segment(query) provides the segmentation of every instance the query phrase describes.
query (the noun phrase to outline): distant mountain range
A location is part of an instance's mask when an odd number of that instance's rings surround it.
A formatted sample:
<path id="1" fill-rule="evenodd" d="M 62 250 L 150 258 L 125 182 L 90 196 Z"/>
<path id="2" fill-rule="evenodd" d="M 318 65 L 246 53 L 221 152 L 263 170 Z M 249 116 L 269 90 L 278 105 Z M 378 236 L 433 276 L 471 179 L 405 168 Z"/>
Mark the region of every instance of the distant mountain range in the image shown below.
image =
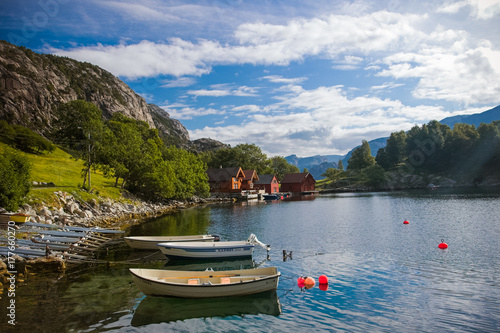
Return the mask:
<path id="1" fill-rule="evenodd" d="M 325 178 L 321 176 L 329 167 L 337 168 L 339 159 L 341 160 L 345 168 L 354 150 L 360 146 L 355 147 L 345 155 L 317 155 L 303 158 L 292 155 L 285 157 L 285 158 L 289 163 L 298 167 L 302 171 L 305 167 L 311 175 L 317 180 Z M 457 123 L 464 123 L 474 125 L 477 127 L 482 123 L 490 123 L 496 120 L 500 120 L 500 105 L 494 108 L 481 113 L 448 117 L 441 120 L 440 123 L 448 125 L 451 129 Z M 372 155 L 375 157 L 379 149 L 385 147 L 388 137 L 383 137 L 372 140 L 368 142 L 370 146 Z"/>

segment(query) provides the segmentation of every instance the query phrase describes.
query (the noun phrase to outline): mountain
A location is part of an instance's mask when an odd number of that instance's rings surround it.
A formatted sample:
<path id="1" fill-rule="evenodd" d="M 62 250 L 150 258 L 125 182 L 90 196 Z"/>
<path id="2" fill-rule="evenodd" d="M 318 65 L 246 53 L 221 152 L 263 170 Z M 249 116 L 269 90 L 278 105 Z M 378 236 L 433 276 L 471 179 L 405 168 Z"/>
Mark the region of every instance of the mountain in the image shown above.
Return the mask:
<path id="1" fill-rule="evenodd" d="M 317 155 L 309 157 L 301 158 L 294 155 L 289 156 L 285 157 L 289 164 L 295 165 L 302 171 L 305 167 L 316 180 L 324 178 L 321 176 L 329 167 L 337 168 L 337 162 L 344 157 L 341 155 Z"/>
<path id="2" fill-rule="evenodd" d="M 440 123 L 448 125 L 452 130 L 455 123 L 463 123 L 478 126 L 482 123 L 488 124 L 496 120 L 500 120 L 500 105 L 494 108 L 481 113 L 466 115 L 455 116 L 446 118 L 440 121 Z"/>
<path id="3" fill-rule="evenodd" d="M 148 123 L 150 127 L 157 129 L 159 135 L 166 144 L 190 149 L 194 147 L 198 150 L 204 150 L 203 142 L 195 144 L 190 141 L 189 134 L 185 127 L 177 120 L 170 118 L 169 114 L 157 105 L 147 103 L 144 98 L 135 93 L 128 85 L 104 69 L 86 62 L 80 62 L 66 57 L 44 54 L 39 54 L 23 47 L 19 47 L 4 41 L 0 41 L 0 118 L 11 124 L 23 125 L 41 134 L 45 134 L 51 129 L 58 106 L 73 100 L 80 99 L 91 102 L 101 109 L 106 119 L 116 112 L 120 112 L 128 117 Z"/>

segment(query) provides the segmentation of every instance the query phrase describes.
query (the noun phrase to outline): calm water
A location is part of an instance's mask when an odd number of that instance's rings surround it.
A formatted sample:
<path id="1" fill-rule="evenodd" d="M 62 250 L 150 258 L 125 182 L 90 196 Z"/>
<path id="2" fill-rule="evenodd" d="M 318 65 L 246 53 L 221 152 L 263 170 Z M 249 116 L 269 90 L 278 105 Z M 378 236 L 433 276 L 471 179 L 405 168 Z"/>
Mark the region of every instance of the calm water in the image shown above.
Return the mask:
<path id="1" fill-rule="evenodd" d="M 85 268 L 17 288 L 17 330 L 39 332 L 81 331 L 86 332 L 283 332 L 297 331 L 318 332 L 500 332 L 500 194 L 499 190 L 458 192 L 430 191 L 325 195 L 281 202 L 213 206 L 190 209 L 133 227 L 129 232 L 134 235 L 158 234 L 173 235 L 211 233 L 219 234 L 223 240 L 243 240 L 253 233 L 262 241 L 272 246 L 269 260 L 264 249 L 256 248 L 253 260 L 214 262 L 203 265 L 196 262 L 166 262 L 162 256 L 152 252 L 132 252 L 122 243 L 100 257 L 118 263 Z M 282 275 L 277 292 L 242 297 L 205 300 L 145 297 L 130 282 L 128 267 L 147 267 L 196 270 L 209 266 L 216 270 L 247 268 L 258 266 L 279 266 Z M 317 285 L 310 289 L 302 290 L 296 284 L 297 277 L 303 274 L 317 279 L 323 273 L 331 279 L 327 291 Z M 2 332 L 15 331 L 1 318 Z M 442 238 L 450 246 L 445 251 L 437 248 Z M 293 251 L 291 259 L 283 260 L 282 250 Z M 0 305 L 6 309 L 5 294 Z M 407 225 L 402 224 L 405 219 L 411 222 Z"/>

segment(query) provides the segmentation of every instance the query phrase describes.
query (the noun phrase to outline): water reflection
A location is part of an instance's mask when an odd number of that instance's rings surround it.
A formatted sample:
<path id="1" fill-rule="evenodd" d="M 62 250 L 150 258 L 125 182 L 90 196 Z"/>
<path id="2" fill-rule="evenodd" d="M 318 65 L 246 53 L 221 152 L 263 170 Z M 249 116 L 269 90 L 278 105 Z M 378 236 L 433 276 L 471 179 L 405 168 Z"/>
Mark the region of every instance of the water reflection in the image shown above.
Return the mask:
<path id="1" fill-rule="evenodd" d="M 132 318 L 131 325 L 135 327 L 158 323 L 163 323 L 175 321 L 180 321 L 193 318 L 204 318 L 236 316 L 253 315 L 258 315 L 262 314 L 276 316 L 281 315 L 281 306 L 276 291 L 270 291 L 258 294 L 236 297 L 226 297 L 207 299 L 185 299 L 169 297 L 154 297 L 148 296 L 143 299 L 138 306 Z"/>

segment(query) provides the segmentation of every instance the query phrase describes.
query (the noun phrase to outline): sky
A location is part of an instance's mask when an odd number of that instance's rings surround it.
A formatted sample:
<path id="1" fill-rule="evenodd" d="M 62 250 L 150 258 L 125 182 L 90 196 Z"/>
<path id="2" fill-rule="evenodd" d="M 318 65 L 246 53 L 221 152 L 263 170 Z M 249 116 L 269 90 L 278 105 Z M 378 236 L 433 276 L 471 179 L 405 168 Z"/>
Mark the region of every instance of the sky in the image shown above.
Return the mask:
<path id="1" fill-rule="evenodd" d="M 450 116 L 482 112 L 500 104 L 500 0 L 337 1 L 251 0 L 162 1 L 158 0 L 125 1 L 111 0 L 2 0 L 0 4 L 0 39 L 43 53 L 57 54 L 98 65 L 120 78 L 149 103 L 157 104 L 187 128 L 191 139 L 211 138 L 234 146 L 243 143 L 256 143 L 268 157 L 295 155 L 301 157 L 344 154 L 365 140 L 371 140 Z"/>

